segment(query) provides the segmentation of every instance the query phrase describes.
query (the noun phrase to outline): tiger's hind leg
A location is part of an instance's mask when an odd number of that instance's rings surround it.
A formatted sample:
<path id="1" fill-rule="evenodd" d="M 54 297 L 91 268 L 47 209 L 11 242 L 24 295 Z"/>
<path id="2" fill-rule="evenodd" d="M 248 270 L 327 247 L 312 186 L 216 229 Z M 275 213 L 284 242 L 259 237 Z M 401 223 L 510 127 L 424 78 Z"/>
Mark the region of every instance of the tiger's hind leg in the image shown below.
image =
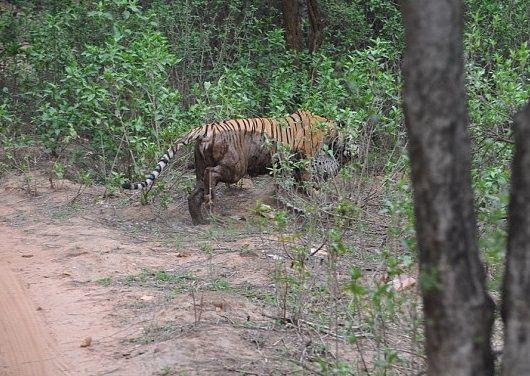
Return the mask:
<path id="1" fill-rule="evenodd" d="M 208 221 L 204 218 L 201 210 L 204 199 L 204 187 L 202 181 L 197 181 L 196 187 L 188 197 L 188 207 L 192 220 L 193 225 L 208 224 Z"/>
<path id="2" fill-rule="evenodd" d="M 214 199 L 215 193 L 215 188 L 221 177 L 220 170 L 223 168 L 219 165 L 215 167 L 209 167 L 205 169 L 204 173 L 203 184 L 205 192 L 204 197 L 204 203 L 208 204 L 212 204 Z"/>
<path id="3" fill-rule="evenodd" d="M 204 218 L 202 211 L 202 204 L 212 204 L 214 197 L 214 190 L 221 177 L 221 171 L 224 171 L 220 165 L 215 167 L 206 167 L 202 175 L 202 179 L 198 176 L 196 186 L 188 198 L 188 207 L 194 225 L 204 224 L 208 224 L 208 220 Z"/>

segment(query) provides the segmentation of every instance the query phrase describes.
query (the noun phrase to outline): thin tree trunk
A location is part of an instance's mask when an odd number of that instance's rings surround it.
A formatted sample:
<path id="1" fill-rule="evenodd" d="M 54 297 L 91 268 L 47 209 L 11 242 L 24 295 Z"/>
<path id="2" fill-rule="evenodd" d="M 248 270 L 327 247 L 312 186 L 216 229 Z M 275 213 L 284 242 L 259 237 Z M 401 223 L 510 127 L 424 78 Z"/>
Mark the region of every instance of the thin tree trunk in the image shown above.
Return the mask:
<path id="1" fill-rule="evenodd" d="M 282 0 L 283 10 L 284 26 L 286 42 L 288 47 L 293 50 L 300 51 L 302 47 L 301 33 L 300 18 L 297 0 Z"/>
<path id="2" fill-rule="evenodd" d="M 309 17 L 310 24 L 309 37 L 309 52 L 312 53 L 318 51 L 322 44 L 323 40 L 323 34 L 324 24 L 321 11 L 319 6 L 317 0 L 307 0 L 308 13 Z"/>
<path id="3" fill-rule="evenodd" d="M 520 112 L 515 123 L 515 139 L 516 147 L 512 168 L 512 183 L 509 211 L 508 248 L 504 284 L 502 313 L 505 329 L 505 337 L 503 367 L 503 375 L 507 376 L 530 375 L 530 102 L 524 110 Z"/>
<path id="4" fill-rule="evenodd" d="M 420 266 L 420 278 L 424 309 L 428 375 L 492 375 L 494 367 L 490 341 L 493 318 L 493 303 L 485 289 L 485 272 L 479 256 L 470 172 L 470 143 L 467 129 L 468 121 L 465 90 L 462 34 L 463 22 L 463 0 L 401 0 L 406 33 L 406 49 L 404 63 L 404 110 L 408 135 Z"/>

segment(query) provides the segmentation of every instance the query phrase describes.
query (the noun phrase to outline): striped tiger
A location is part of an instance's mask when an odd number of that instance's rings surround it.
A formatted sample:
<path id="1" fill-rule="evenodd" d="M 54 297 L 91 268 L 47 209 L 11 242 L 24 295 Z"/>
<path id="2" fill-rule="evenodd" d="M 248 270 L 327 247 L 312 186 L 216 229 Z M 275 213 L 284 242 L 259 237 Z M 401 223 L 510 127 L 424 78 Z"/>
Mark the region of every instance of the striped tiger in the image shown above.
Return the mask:
<path id="1" fill-rule="evenodd" d="M 286 145 L 293 154 L 301 158 L 314 157 L 325 144 L 337 151 L 339 146 L 343 147 L 336 122 L 300 109 L 299 111 L 280 119 L 268 118 L 253 118 L 222 121 L 203 125 L 193 129 L 167 150 L 154 169 L 143 181 L 136 183 L 123 183 L 123 189 L 149 189 L 162 172 L 183 146 L 195 142 L 195 158 L 196 186 L 188 199 L 189 210 L 194 224 L 206 223 L 201 212 L 201 204 L 213 200 L 213 190 L 218 182 L 235 183 L 247 174 L 254 176 L 267 173 L 272 164 L 272 157 L 277 144 Z M 302 174 L 302 179 L 306 178 L 308 174 Z"/>

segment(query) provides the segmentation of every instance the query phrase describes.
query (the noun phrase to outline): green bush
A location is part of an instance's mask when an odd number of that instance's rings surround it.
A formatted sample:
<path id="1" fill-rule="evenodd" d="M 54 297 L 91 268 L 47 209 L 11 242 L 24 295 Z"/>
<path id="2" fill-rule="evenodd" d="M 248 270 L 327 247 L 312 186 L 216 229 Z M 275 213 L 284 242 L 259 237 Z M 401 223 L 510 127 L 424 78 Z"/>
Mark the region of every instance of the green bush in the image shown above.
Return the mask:
<path id="1" fill-rule="evenodd" d="M 137 18 L 145 24 L 150 25 L 151 17 L 143 14 L 137 9 L 132 9 L 127 13 L 122 13 L 122 23 L 116 22 L 112 35 L 101 45 L 87 45 L 78 58 L 72 58 L 64 68 L 64 76 L 59 83 L 48 82 L 44 89 L 43 101 L 38 109 L 38 126 L 44 146 L 56 153 L 78 137 L 90 141 L 95 151 L 100 154 L 105 174 L 123 170 L 123 166 L 134 164 L 138 172 L 159 152 L 160 148 L 188 127 L 182 116 L 179 93 L 168 86 L 168 73 L 171 67 L 179 61 L 169 50 L 166 38 L 151 26 L 146 26 L 137 30 L 129 28 L 128 20 Z M 101 17 L 103 13 L 93 12 L 90 17 Z"/>

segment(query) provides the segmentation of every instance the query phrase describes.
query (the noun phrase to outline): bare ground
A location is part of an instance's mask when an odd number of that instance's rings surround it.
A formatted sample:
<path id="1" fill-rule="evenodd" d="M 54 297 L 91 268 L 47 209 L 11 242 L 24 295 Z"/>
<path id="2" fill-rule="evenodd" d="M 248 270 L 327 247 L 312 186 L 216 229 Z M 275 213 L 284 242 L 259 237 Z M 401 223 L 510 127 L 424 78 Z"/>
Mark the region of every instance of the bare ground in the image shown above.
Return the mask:
<path id="1" fill-rule="evenodd" d="M 137 200 L 123 194 L 104 198 L 104 187 L 91 187 L 80 191 L 78 185 L 66 180 L 56 181 L 53 189 L 43 174 L 33 173 L 31 179 L 15 174 L 4 175 L 0 187 L 0 369 L 0 375 L 171 375 L 245 374 L 254 375 L 312 374 L 316 368 L 306 364 L 305 360 L 327 355 L 330 342 L 336 357 L 340 352 L 342 360 L 359 360 L 358 345 L 354 346 L 324 330 L 316 330 L 311 335 L 311 322 L 305 330 L 279 319 L 275 280 L 278 250 L 277 237 L 254 223 L 252 209 L 257 199 L 270 200 L 270 183 L 265 177 L 254 188 L 226 189 L 216 208 L 218 223 L 207 226 L 192 227 L 183 201 L 176 200 L 165 209 L 151 205 L 140 206 Z M 370 351 L 366 351 L 361 363 L 370 362 Z M 384 237 L 384 233 L 377 233 L 374 238 Z"/>

